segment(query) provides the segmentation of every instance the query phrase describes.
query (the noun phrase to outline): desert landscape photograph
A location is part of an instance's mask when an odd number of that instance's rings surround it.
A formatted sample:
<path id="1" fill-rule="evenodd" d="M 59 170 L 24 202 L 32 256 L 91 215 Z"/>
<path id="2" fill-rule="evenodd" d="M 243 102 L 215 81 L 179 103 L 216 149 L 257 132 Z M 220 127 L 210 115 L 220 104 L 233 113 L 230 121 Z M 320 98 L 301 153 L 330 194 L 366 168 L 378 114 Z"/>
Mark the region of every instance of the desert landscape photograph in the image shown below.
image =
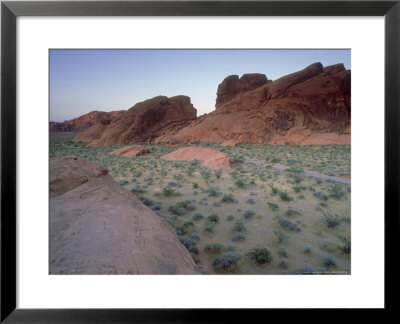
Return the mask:
<path id="1" fill-rule="evenodd" d="M 50 49 L 49 57 L 49 275 L 137 275 L 144 274 L 173 275 L 351 275 L 351 51 L 347 49 L 109 49 Z"/>

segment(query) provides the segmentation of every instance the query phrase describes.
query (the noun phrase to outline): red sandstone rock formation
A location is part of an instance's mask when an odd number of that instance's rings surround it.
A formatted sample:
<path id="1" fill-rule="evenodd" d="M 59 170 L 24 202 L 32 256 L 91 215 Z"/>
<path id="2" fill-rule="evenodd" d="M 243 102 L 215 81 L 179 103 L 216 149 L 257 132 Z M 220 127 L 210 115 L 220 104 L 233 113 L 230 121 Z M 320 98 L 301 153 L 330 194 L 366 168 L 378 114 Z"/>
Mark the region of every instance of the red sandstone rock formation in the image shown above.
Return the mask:
<path id="1" fill-rule="evenodd" d="M 50 274 L 198 274 L 198 270 L 190 254 L 180 242 L 174 230 L 165 222 L 131 193 L 114 181 L 103 166 L 83 160 L 72 157 L 65 159 L 56 158 L 50 160 L 50 201 L 49 270 Z"/>
<path id="2" fill-rule="evenodd" d="M 118 111 L 105 112 L 99 111 L 93 111 L 86 114 L 70 120 L 62 122 L 50 122 L 50 132 L 79 132 L 84 130 L 92 126 L 101 121 L 114 119 L 120 116 L 123 112 L 125 111 L 122 110 Z"/>
<path id="3" fill-rule="evenodd" d="M 191 103 L 189 97 L 183 96 L 177 96 L 169 98 L 164 96 L 160 96 L 138 103 L 127 111 L 120 117 L 110 122 L 109 125 L 96 125 L 79 134 L 74 140 L 76 142 L 90 142 L 89 146 L 103 146 L 139 142 L 151 141 L 156 138 L 165 135 L 172 135 L 182 128 L 190 124 L 196 117 L 196 110 Z"/>
<path id="4" fill-rule="evenodd" d="M 231 161 L 228 155 L 217 150 L 207 148 L 197 147 L 186 147 L 177 150 L 165 155 L 161 156 L 162 159 L 176 161 L 189 161 L 198 160 L 203 162 L 200 166 L 213 169 L 231 169 Z"/>
<path id="5" fill-rule="evenodd" d="M 252 90 L 272 81 L 267 79 L 267 77 L 263 74 L 245 74 L 239 79 L 238 75 L 233 75 L 226 77 L 223 81 L 218 87 L 217 91 L 216 108 L 217 108 L 224 103 L 229 101 L 235 96 L 240 93 Z"/>
<path id="6" fill-rule="evenodd" d="M 232 144 L 242 142 L 282 144 L 286 143 L 299 144 L 350 144 L 351 106 L 350 94 L 351 90 L 351 71 L 345 69 L 342 63 L 324 68 L 321 63 L 314 63 L 301 71 L 290 74 L 272 82 L 268 82 L 267 78 L 258 77 L 259 82 L 250 82 L 250 86 L 241 86 L 244 76 L 240 79 L 236 76 L 228 77 L 219 85 L 217 95 L 216 110 L 209 114 L 203 116 L 173 135 L 165 135 L 156 139 L 155 143 L 180 144 L 191 143 L 197 141 L 225 143 Z"/>

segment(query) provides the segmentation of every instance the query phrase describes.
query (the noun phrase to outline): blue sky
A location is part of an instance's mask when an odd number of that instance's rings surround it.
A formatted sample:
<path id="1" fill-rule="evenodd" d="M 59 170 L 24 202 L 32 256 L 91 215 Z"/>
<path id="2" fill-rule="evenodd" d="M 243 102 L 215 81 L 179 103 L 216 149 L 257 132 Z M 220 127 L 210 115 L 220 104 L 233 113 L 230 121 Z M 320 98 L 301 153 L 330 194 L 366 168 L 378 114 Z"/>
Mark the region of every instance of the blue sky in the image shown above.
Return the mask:
<path id="1" fill-rule="evenodd" d="M 350 50 L 50 50 L 50 121 L 69 120 L 94 110 L 110 111 L 128 109 L 138 102 L 160 95 L 170 96 L 185 95 L 191 97 L 192 103 L 200 115 L 214 110 L 218 84 L 228 75 L 236 74 L 240 76 L 246 73 L 264 73 L 268 78 L 273 80 L 290 73 L 300 70 L 313 63 L 320 62 L 325 66 L 342 62 L 347 69 L 351 69 L 351 59 Z"/>

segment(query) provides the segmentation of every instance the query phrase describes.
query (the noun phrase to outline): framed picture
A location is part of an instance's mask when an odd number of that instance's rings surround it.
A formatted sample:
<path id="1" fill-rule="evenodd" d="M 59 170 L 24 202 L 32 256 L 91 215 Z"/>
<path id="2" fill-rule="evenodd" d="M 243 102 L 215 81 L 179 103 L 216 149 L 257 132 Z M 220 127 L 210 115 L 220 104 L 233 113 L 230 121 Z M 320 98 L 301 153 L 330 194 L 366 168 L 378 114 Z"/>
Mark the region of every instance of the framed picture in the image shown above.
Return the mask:
<path id="1" fill-rule="evenodd" d="M 144 1 L 108 2 L 52 1 L 38 2 L 3 1 L 1 7 L 1 158 L 1 321 L 13 322 L 218 322 L 235 321 L 239 312 L 258 314 L 272 308 L 394 308 L 394 300 L 390 298 L 398 280 L 392 260 L 397 253 L 398 221 L 399 109 L 400 5 L 398 1 Z M 119 257 L 119 268 L 102 265 L 89 257 L 96 244 L 86 251 L 77 244 L 79 230 L 68 229 L 75 239 L 72 243 L 57 231 L 71 225 L 64 211 L 85 204 L 86 188 L 66 203 L 59 196 L 64 193 L 59 175 L 84 159 L 93 160 L 95 155 L 107 168 L 89 165 L 90 172 L 111 173 L 113 190 L 103 192 L 103 204 L 99 205 L 97 215 L 101 215 L 110 200 L 117 200 L 116 191 L 129 194 L 121 204 L 144 204 L 149 211 L 148 218 L 162 216 L 163 225 L 156 221 L 149 225 L 153 230 L 168 223 L 174 228 L 159 245 L 148 236 L 145 240 L 160 257 L 155 268 L 143 258 L 135 267 L 125 267 Z M 81 115 L 78 105 L 106 105 L 100 89 L 119 94 L 113 114 L 97 118 L 98 124 L 83 123 L 85 130 L 100 124 L 102 136 L 95 138 L 86 131 L 64 137 L 52 134 L 49 130 L 76 131 L 76 125 L 64 121 Z M 195 161 L 182 167 L 178 162 L 169 162 L 177 144 L 189 144 L 205 151 L 193 152 L 189 160 L 201 160 L 205 154 L 228 154 L 232 159 L 197 170 L 201 165 Z M 173 129 L 155 131 L 144 139 L 141 117 L 118 111 L 138 102 L 128 111 L 167 110 L 165 124 L 175 124 Z M 150 153 L 168 162 L 138 159 L 131 162 L 109 154 L 126 154 L 123 144 L 144 143 L 139 155 Z M 257 133 L 258 122 L 247 123 L 240 136 L 232 135 L 235 123 L 260 118 L 253 106 L 261 103 L 272 117 L 263 121 L 268 127 Z M 121 140 L 104 136 L 107 127 L 114 136 L 129 118 L 137 121 L 135 136 Z M 80 233 L 79 240 L 93 242 L 93 235 L 111 225 L 110 232 L 125 229 L 104 221 L 104 228 Z M 241 167 L 231 175 L 218 170 L 245 162 L 258 166 L 248 172 Z M 141 62 L 135 80 L 128 78 L 125 62 Z M 184 127 L 196 127 L 200 119 L 211 125 L 186 135 Z M 260 71 L 259 60 L 270 60 L 269 71 L 280 70 L 268 78 L 268 71 Z M 190 99 L 184 91 L 191 92 L 189 84 L 198 89 L 212 89 Z M 221 224 L 231 229 L 228 237 L 211 234 Z M 240 107 L 248 111 L 228 122 L 228 115 Z M 230 204 L 229 213 L 202 215 Z M 176 254 L 185 255 L 183 264 L 169 264 Z M 314 64 L 299 68 L 296 62 L 309 62 L 310 57 L 318 57 Z M 250 246 L 246 233 L 265 245 Z M 99 84 L 94 94 L 90 85 L 110 77 L 106 85 Z M 125 165 L 130 175 L 114 170 L 114 165 Z M 125 259 L 124 242 L 113 242 Z M 213 104 L 226 117 L 218 123 Z M 288 237 L 299 237 L 303 235 L 286 246 L 282 242 Z M 341 147 L 321 148 L 324 144 L 345 144 Z M 125 87 L 128 99 L 125 104 L 120 89 Z M 67 85 L 72 85 L 82 93 L 78 97 Z M 219 80 L 210 87 L 208 74 Z M 203 241 L 200 254 L 196 245 L 201 236 Z M 59 163 L 56 174 L 52 173 L 52 163 Z M 128 188 L 139 200 L 132 203 Z M 306 219 L 321 216 L 313 225 Z M 128 87 L 135 87 L 138 97 L 131 94 Z M 83 150 L 88 142 L 97 149 Z M 98 255 L 108 255 L 104 245 Z M 179 116 L 174 116 L 173 109 L 181 109 Z M 185 276 L 164 275 L 184 272 Z M 103 67 L 108 67 L 107 73 L 99 73 Z M 194 173 L 201 180 L 191 181 Z M 273 178 L 280 185 L 269 185 Z M 77 251 L 84 257 L 76 261 Z M 310 116 L 303 112 L 314 108 Z M 218 180 L 227 177 L 227 185 Z M 194 199 L 200 192 L 204 199 Z M 176 245 L 168 251 L 167 243 Z M 370 290 L 364 291 L 366 280 Z"/>

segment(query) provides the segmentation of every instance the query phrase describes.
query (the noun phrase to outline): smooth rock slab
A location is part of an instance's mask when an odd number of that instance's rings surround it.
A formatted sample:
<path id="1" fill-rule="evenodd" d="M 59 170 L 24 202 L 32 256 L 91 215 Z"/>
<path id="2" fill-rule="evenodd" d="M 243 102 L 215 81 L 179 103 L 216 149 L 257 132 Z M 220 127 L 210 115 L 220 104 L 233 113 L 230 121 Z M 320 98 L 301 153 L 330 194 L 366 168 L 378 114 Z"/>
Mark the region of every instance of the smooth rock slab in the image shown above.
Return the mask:
<path id="1" fill-rule="evenodd" d="M 111 176 L 103 172 L 98 173 L 96 177 L 89 171 L 98 168 L 97 164 L 90 169 L 92 163 L 78 159 L 50 159 L 50 173 L 59 170 L 60 165 L 67 171 L 63 173 L 67 178 L 71 169 L 88 179 L 84 182 L 74 182 L 75 187 L 71 188 L 69 181 L 62 194 L 55 194 L 50 199 L 50 229 L 49 245 L 50 249 L 49 266 L 49 274 L 199 274 L 198 269 L 188 251 L 180 242 L 173 229 L 150 209 L 144 205 L 131 193 L 115 182 Z M 57 178 L 62 179 L 64 175 L 60 174 Z"/>
<path id="2" fill-rule="evenodd" d="M 186 147 L 162 156 L 161 158 L 166 160 L 179 161 L 189 161 L 198 160 L 203 162 L 200 166 L 213 169 L 231 169 L 231 160 L 228 155 L 222 152 L 213 149 L 197 147 Z"/>

